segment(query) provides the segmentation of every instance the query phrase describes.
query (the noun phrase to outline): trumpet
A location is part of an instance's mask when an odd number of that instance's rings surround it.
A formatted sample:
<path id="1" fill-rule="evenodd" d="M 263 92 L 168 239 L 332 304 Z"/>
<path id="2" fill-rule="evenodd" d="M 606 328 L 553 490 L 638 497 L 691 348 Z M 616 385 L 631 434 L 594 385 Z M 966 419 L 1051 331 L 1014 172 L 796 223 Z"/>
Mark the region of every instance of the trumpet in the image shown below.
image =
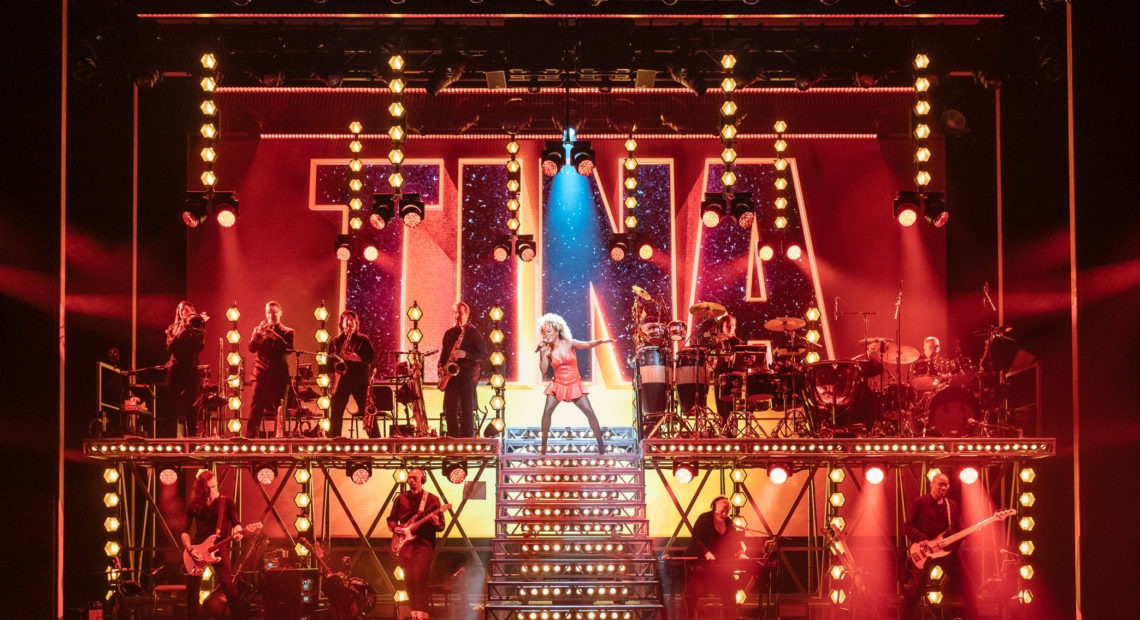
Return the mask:
<path id="1" fill-rule="evenodd" d="M 202 313 L 194 314 L 187 318 L 186 323 L 186 328 L 191 330 L 200 331 L 205 331 L 206 323 L 210 317 L 204 312 Z"/>

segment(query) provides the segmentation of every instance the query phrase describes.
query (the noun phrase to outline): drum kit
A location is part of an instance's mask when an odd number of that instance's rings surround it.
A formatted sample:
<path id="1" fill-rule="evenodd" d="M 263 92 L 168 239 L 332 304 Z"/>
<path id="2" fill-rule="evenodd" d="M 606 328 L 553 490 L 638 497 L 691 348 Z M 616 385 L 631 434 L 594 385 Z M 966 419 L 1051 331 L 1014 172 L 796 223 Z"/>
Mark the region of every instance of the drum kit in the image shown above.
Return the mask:
<path id="1" fill-rule="evenodd" d="M 761 409 L 785 413 L 784 435 L 807 431 L 812 425 L 802 419 L 801 396 L 803 373 L 797 361 L 811 344 L 799 338 L 797 331 L 806 327 L 806 320 L 794 317 L 778 317 L 763 323 L 766 330 L 782 334 L 787 344 L 774 350 L 768 345 L 741 344 L 735 333 L 735 319 L 721 303 L 707 301 L 696 303 L 689 308 L 694 327 L 691 332 L 684 321 L 663 322 L 664 306 L 647 294 L 639 294 L 634 306 L 636 352 L 632 363 L 635 368 L 638 410 L 642 421 L 643 436 L 757 437 L 769 435 L 750 414 Z M 710 389 L 714 390 L 715 412 L 707 406 Z"/>
<path id="2" fill-rule="evenodd" d="M 854 358 L 803 363 L 804 354 L 812 345 L 797 335 L 807 322 L 797 317 L 779 317 L 764 322 L 765 330 L 783 334 L 784 346 L 741 344 L 732 332 L 736 321 L 719 302 L 700 302 L 688 308 L 696 326 L 686 340 L 684 322 L 662 322 L 659 315 L 635 304 L 636 329 L 635 384 L 643 437 L 914 437 L 918 436 L 951 437 L 1015 434 L 1000 406 L 1000 379 L 1008 369 L 1008 328 L 980 330 L 987 336 L 986 353 L 977 363 L 965 355 L 926 358 L 917 348 L 883 337 L 870 337 L 857 341 L 866 351 Z M 765 410 L 782 414 L 774 427 L 762 427 L 757 415 Z M 711 387 L 716 403 L 716 412 L 706 407 Z M 661 309 L 650 297 L 642 301 Z"/>

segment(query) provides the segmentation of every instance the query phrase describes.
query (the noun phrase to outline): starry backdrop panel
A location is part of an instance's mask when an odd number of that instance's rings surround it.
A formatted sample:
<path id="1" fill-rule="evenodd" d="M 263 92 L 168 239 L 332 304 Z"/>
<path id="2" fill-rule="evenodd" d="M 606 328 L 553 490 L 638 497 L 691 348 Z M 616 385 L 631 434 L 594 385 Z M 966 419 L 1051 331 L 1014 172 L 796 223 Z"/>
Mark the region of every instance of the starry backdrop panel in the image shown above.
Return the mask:
<path id="1" fill-rule="evenodd" d="M 746 340 L 778 337 L 777 333 L 766 331 L 763 326 L 766 321 L 780 317 L 802 317 L 809 307 L 825 307 L 816 298 L 798 205 L 793 191 L 787 191 L 788 205 L 785 210 L 789 225 L 780 232 L 774 225 L 776 215 L 774 182 L 777 172 L 772 164 L 742 164 L 733 166 L 739 178 L 735 188 L 737 192 L 751 192 L 756 209 L 756 219 L 752 228 L 743 228 L 730 218 L 724 218 L 717 227 L 703 227 L 696 288 L 698 301 L 714 301 L 724 304 L 729 313 L 737 317 L 737 335 Z M 772 260 L 761 263 L 762 276 L 765 280 L 767 299 L 760 301 L 758 284 L 754 283 L 751 300 L 746 294 L 746 287 L 750 276 L 749 261 L 753 261 L 751 277 L 755 280 L 756 249 L 754 245 L 753 228 L 758 229 L 760 244 L 771 243 L 776 250 Z M 709 167 L 707 192 L 724 192 L 719 175 L 725 170 L 721 163 Z M 791 261 L 781 249 L 796 243 L 805 250 L 800 259 Z"/>
<path id="2" fill-rule="evenodd" d="M 611 259 L 609 249 L 614 231 L 595 177 L 583 177 L 568 166 L 554 177 L 544 178 L 543 243 L 543 309 L 565 317 L 576 340 L 589 340 L 592 332 L 591 317 L 589 290 L 593 287 L 611 336 L 618 340 L 614 346 L 619 360 L 633 359 L 632 334 L 636 327 L 632 312 L 635 295 L 631 287 L 638 285 L 664 299 L 669 299 L 672 220 L 670 216 L 670 166 L 666 164 L 647 164 L 638 167 L 638 233 L 655 247 L 652 260 L 642 261 L 631 252 L 620 262 Z M 592 379 L 589 355 L 578 355 L 579 370 L 585 380 Z M 622 379 L 630 380 L 629 365 L 622 365 Z M 624 211 L 614 213 L 613 221 L 620 223 L 624 218 Z"/>

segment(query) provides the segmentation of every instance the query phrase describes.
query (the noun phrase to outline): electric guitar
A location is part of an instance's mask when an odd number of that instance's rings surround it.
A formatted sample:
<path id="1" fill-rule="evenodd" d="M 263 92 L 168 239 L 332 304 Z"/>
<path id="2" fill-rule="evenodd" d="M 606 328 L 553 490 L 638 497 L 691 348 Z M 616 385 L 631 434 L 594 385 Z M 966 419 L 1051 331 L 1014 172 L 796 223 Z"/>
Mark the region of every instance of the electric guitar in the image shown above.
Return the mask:
<path id="1" fill-rule="evenodd" d="M 392 553 L 398 556 L 405 544 L 415 536 L 414 532 L 420 525 L 451 508 L 452 504 L 445 504 L 436 509 L 425 514 L 419 518 L 403 526 L 405 533 L 393 532 L 391 547 Z"/>
<path id="2" fill-rule="evenodd" d="M 207 567 L 220 561 L 221 557 L 214 552 L 226 545 L 233 538 L 232 534 L 217 541 L 217 534 L 212 534 L 201 543 L 187 547 L 183 552 L 183 570 L 186 575 L 195 576 L 201 576 Z M 256 534 L 264 525 L 260 522 L 255 522 L 243 526 L 242 536 Z"/>
<path id="3" fill-rule="evenodd" d="M 943 558 L 951 552 L 944 548 L 980 530 L 991 523 L 1005 519 L 1016 514 L 1016 510 L 1011 508 L 997 511 L 992 515 L 958 532 L 945 537 L 941 534 L 932 540 L 914 543 L 909 547 L 908 556 L 912 564 L 919 570 L 923 569 L 928 558 Z"/>
<path id="4" fill-rule="evenodd" d="M 327 562 L 323 548 L 319 542 L 300 538 L 299 543 L 310 550 L 322 568 L 323 573 L 322 590 L 328 598 L 332 617 L 336 620 L 346 620 L 360 617 L 364 611 L 365 602 L 362 596 L 355 590 L 349 586 L 345 575 L 332 569 Z"/>
<path id="5" fill-rule="evenodd" d="M 260 558 L 260 552 L 269 542 L 269 537 L 259 532 L 249 544 L 231 577 L 229 584 L 237 594 L 242 607 L 247 607 L 253 594 L 254 586 L 241 576 L 251 568 L 250 563 L 255 560 Z M 206 598 L 202 603 L 202 607 L 208 618 L 232 618 L 234 613 L 223 586 L 219 584 Z"/>

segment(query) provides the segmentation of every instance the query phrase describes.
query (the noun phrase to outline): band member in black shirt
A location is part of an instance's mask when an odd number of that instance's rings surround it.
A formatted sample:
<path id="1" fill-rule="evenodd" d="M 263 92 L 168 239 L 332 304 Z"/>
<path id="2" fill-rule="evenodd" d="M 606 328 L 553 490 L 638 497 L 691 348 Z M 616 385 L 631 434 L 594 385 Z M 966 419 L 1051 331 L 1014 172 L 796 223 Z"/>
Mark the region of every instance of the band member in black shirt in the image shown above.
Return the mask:
<path id="1" fill-rule="evenodd" d="M 266 417 L 275 418 L 277 409 L 290 386 L 290 373 L 287 356 L 294 348 L 294 330 L 281 324 L 282 308 L 278 302 L 272 300 L 266 304 L 265 311 L 266 319 L 256 327 L 249 345 L 249 350 L 256 354 L 253 373 L 254 391 L 251 404 L 249 420 L 245 430 L 245 437 L 255 437 L 259 431 L 261 420 Z"/>
<path id="2" fill-rule="evenodd" d="M 411 612 L 410 617 L 414 619 L 429 618 L 429 585 L 430 569 L 434 558 L 437 533 L 443 529 L 443 516 L 439 512 L 441 505 L 440 499 L 423 488 L 425 473 L 420 469 L 414 469 L 408 472 L 408 489 L 397 495 L 386 523 L 395 536 L 412 535 L 399 551 L 399 564 L 403 568 Z M 407 532 L 407 525 L 432 512 L 436 513 L 422 523 L 411 532 Z"/>
<path id="3" fill-rule="evenodd" d="M 341 314 L 339 323 L 340 333 L 330 344 L 330 352 L 339 358 L 335 364 L 339 375 L 331 399 L 329 437 L 339 437 L 342 433 L 343 415 L 350 396 L 354 399 L 358 415 L 364 416 L 370 380 L 369 368 L 375 357 L 374 349 L 368 337 L 359 332 L 359 317 L 354 310 L 346 310 Z M 372 436 L 374 429 L 364 429 Z"/>
<path id="4" fill-rule="evenodd" d="M 185 522 L 181 534 L 181 541 L 184 549 L 201 543 L 214 534 L 220 539 L 230 536 L 236 541 L 243 537 L 243 529 L 237 519 L 236 505 L 230 498 L 219 493 L 217 478 L 211 470 L 201 470 L 194 483 L 192 497 L 187 505 Z M 221 561 L 211 565 L 217 580 L 226 596 L 232 616 L 236 618 L 244 617 L 244 609 L 239 595 L 233 584 L 233 573 L 228 544 L 215 551 Z M 187 576 L 186 589 L 187 619 L 199 618 L 199 593 L 202 580 L 200 576 Z"/>
<path id="5" fill-rule="evenodd" d="M 485 341 L 476 327 L 469 323 L 470 307 L 462 300 L 454 305 L 455 326 L 446 331 L 442 340 L 439 374 L 440 382 L 446 382 L 443 406 L 447 435 L 453 437 L 474 437 L 474 413 L 476 406 L 476 388 L 480 375 L 480 364 L 487 354 Z M 449 371 L 457 371 L 453 377 Z"/>

